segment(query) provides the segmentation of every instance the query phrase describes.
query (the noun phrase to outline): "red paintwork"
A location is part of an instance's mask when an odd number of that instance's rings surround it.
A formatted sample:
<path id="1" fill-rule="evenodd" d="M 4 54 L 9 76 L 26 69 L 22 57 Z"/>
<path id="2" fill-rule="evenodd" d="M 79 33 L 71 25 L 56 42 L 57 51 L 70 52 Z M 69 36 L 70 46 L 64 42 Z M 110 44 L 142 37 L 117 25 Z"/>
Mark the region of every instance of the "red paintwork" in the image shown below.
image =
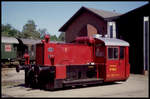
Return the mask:
<path id="1" fill-rule="evenodd" d="M 26 53 L 24 54 L 25 62 L 26 65 L 30 63 L 29 56 L 30 58 L 29 54 Z"/>
<path id="2" fill-rule="evenodd" d="M 118 46 L 105 46 L 103 42 L 92 38 L 90 37 L 79 37 L 77 38 L 75 43 L 67 43 L 63 44 L 59 43 L 53 43 L 49 42 L 49 36 L 45 36 L 45 40 L 44 41 L 43 39 L 41 44 L 37 44 L 36 55 L 36 64 L 46 66 L 55 66 L 56 68 L 56 78 L 54 79 L 65 79 L 66 77 L 66 66 L 69 65 L 81 65 L 88 64 L 92 62 L 93 62 L 96 64 L 97 78 L 103 78 L 104 80 L 104 82 L 114 81 L 125 80 L 129 77 L 130 71 L 129 56 L 128 47 L 125 47 L 124 54 L 125 55 L 124 59 L 117 58 L 119 59 L 115 60 L 109 60 L 108 57 L 108 52 L 107 54 L 108 47 L 114 47 L 118 48 L 118 52 L 120 52 L 120 47 Z M 99 44 L 103 45 L 102 47 L 98 47 L 98 50 L 100 50 L 102 56 L 100 57 L 95 56 L 97 50 L 96 49 L 96 45 Z M 89 44 L 90 42 L 90 46 Z"/>
<path id="3" fill-rule="evenodd" d="M 66 77 L 66 65 L 56 65 L 56 78 L 54 79 L 65 79 Z"/>
<path id="4" fill-rule="evenodd" d="M 129 49 L 130 48 L 126 47 L 125 54 L 125 63 L 126 71 L 125 69 L 126 73 L 124 74 L 126 74 L 126 78 L 128 78 L 130 73 L 130 69 L 129 58 Z"/>

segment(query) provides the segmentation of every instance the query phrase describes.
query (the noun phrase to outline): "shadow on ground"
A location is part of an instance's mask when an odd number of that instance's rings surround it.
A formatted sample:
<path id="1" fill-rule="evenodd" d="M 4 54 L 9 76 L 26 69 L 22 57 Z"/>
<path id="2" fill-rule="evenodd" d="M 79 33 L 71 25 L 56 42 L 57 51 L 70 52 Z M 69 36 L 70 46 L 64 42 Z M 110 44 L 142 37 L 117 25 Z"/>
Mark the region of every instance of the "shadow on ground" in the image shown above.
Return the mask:
<path id="1" fill-rule="evenodd" d="M 48 90 L 37 88 L 33 88 L 26 90 L 28 91 L 37 90 L 37 89 L 45 91 L 49 91 L 53 92 L 58 91 L 62 91 L 75 89 L 88 88 L 93 87 L 106 86 L 117 85 L 122 83 L 119 82 L 109 82 L 100 84 L 84 85 L 80 85 L 67 87 L 62 88 L 53 90 Z M 25 84 L 20 84 L 12 86 L 15 87 L 20 87 L 29 88 L 31 87 L 26 87 Z"/>

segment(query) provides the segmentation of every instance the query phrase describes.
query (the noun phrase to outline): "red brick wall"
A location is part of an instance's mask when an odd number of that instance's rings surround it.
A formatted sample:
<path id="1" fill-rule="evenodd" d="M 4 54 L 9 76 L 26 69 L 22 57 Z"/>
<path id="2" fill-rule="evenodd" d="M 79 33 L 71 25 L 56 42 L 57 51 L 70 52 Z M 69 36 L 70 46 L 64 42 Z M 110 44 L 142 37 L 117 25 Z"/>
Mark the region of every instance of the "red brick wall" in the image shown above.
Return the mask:
<path id="1" fill-rule="evenodd" d="M 92 36 L 94 34 L 98 34 L 98 32 L 97 28 L 90 24 L 87 24 L 87 32 L 88 36 Z"/>
<path id="2" fill-rule="evenodd" d="M 76 37 L 81 36 L 86 36 L 84 35 L 88 36 L 87 35 L 89 36 L 96 33 L 102 34 L 106 34 L 107 32 L 107 22 L 93 14 L 87 11 L 81 14 L 69 25 L 66 31 L 65 37 L 65 41 L 68 42 L 69 42 L 73 41 Z M 84 34 L 79 34 L 82 33 Z"/>
<path id="3" fill-rule="evenodd" d="M 87 26 L 85 26 L 82 28 L 81 29 L 77 34 L 79 36 L 87 36 Z"/>

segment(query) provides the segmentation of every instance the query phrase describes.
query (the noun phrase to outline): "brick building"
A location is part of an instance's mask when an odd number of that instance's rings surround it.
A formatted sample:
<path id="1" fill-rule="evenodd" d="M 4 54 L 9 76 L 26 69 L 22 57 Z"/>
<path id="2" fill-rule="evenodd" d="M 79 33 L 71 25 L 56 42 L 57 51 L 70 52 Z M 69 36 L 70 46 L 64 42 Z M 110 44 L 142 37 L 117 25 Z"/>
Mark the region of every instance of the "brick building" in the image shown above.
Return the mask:
<path id="1" fill-rule="evenodd" d="M 59 31 L 64 32 L 65 32 L 65 40 L 66 42 L 70 42 L 74 41 L 75 38 L 79 36 L 92 36 L 94 34 L 100 34 L 104 36 L 104 35 L 108 33 L 108 36 L 111 37 L 116 37 L 116 26 L 114 21 L 113 20 L 117 18 L 117 17 L 121 15 L 121 14 L 113 12 L 101 10 L 99 10 L 91 8 L 82 7 L 65 23 L 59 30 Z"/>

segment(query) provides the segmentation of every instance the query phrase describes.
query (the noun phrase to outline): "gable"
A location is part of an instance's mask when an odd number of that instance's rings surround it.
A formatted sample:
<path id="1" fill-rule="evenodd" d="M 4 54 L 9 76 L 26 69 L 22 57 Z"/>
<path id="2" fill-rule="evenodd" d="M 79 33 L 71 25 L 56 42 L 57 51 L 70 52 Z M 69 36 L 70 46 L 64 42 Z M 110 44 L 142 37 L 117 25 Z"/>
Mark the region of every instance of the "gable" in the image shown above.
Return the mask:
<path id="1" fill-rule="evenodd" d="M 96 16 L 105 20 L 109 20 L 115 18 L 113 17 L 117 17 L 121 15 L 122 14 L 120 14 L 113 12 L 101 10 L 99 10 L 91 8 L 81 7 L 67 22 L 58 30 L 63 32 L 66 31 L 67 27 L 73 22 L 74 22 L 75 19 L 81 15 L 81 14 L 86 12 L 87 10 L 90 14 L 91 13 Z"/>

